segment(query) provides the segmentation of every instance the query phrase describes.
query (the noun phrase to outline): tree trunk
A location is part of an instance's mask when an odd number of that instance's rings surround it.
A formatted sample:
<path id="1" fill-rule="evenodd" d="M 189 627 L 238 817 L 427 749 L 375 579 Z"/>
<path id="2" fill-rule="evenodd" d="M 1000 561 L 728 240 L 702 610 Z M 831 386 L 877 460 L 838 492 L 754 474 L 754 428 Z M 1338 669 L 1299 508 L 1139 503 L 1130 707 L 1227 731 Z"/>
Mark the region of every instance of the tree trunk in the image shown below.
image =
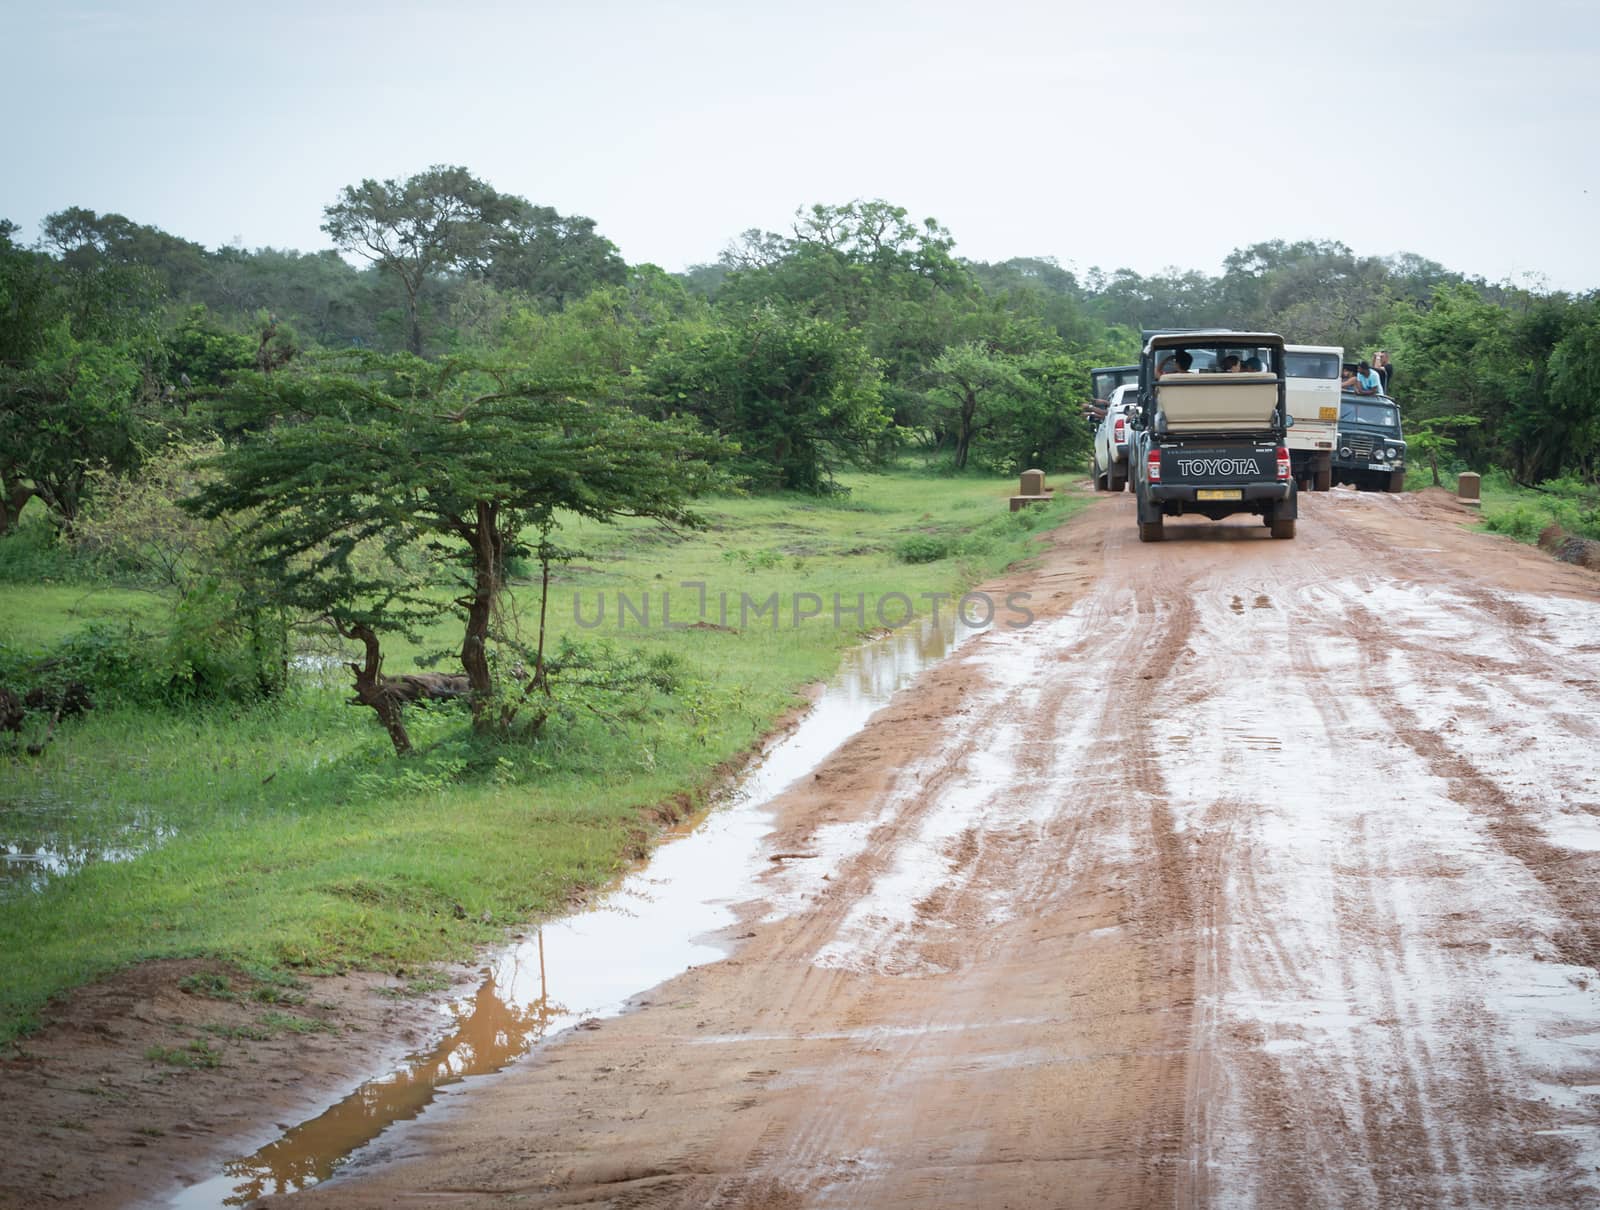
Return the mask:
<path id="1" fill-rule="evenodd" d="M 493 604 L 500 588 L 500 557 L 503 540 L 498 528 L 498 508 L 481 501 L 477 506 L 476 521 L 473 534 L 474 570 L 474 588 L 468 603 L 467 621 L 461 653 L 462 663 L 472 689 L 472 710 L 475 728 L 481 731 L 492 726 L 494 716 L 490 710 L 493 694 L 493 683 L 487 655 L 487 644 Z"/>
<path id="2" fill-rule="evenodd" d="M 0 535 L 11 533 L 18 525 L 22 509 L 36 493 L 31 485 L 24 484 L 0 474 Z"/>
<path id="3" fill-rule="evenodd" d="M 355 695 L 348 704 L 367 706 L 374 710 L 389 735 L 397 756 L 406 756 L 413 748 L 403 721 L 403 700 L 385 686 L 381 671 L 382 657 L 378 638 L 371 629 L 361 624 L 347 629 L 335 622 L 335 628 L 342 637 L 361 639 L 365 649 L 365 665 L 348 664 L 355 676 Z"/>
<path id="4" fill-rule="evenodd" d="M 419 358 L 423 356 L 423 345 L 418 302 L 418 288 L 408 279 L 403 277 L 406 293 L 407 339 L 409 351 Z"/>
<path id="5" fill-rule="evenodd" d="M 963 400 L 959 418 L 960 424 L 955 456 L 955 470 L 963 470 L 966 466 L 974 428 L 973 423 L 976 407 L 975 395 L 969 390 Z"/>

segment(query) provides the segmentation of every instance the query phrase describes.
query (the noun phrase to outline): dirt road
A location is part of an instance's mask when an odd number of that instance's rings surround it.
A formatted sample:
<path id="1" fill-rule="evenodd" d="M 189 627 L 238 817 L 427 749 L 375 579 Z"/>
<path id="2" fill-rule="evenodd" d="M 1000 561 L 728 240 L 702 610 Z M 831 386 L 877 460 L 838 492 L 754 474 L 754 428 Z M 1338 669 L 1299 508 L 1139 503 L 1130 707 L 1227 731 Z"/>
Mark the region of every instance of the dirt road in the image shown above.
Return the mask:
<path id="1" fill-rule="evenodd" d="M 770 872 L 743 907 L 734 954 L 660 986 L 632 1013 L 571 1035 L 391 1134 L 336 1179 L 272 1206 L 878 1206 L 1594 1204 L 1600 1178 L 1600 578 L 1504 540 L 1465 532 L 1453 501 L 1337 492 L 1304 500 L 1298 540 L 1272 542 L 1259 524 L 1170 524 L 1167 543 L 1139 545 L 1127 497 L 1103 500 L 1056 536 L 1041 566 L 1004 585 L 1033 592 L 1035 625 L 982 635 L 918 681 L 781 804 Z"/>

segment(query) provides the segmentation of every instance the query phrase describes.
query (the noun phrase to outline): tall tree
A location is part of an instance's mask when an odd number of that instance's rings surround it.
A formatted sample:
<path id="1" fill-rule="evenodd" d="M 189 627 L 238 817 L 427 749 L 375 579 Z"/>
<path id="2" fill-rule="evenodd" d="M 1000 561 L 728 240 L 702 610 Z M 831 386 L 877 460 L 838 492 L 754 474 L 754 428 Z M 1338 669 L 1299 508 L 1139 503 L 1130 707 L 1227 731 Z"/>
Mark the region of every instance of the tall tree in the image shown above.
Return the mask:
<path id="1" fill-rule="evenodd" d="M 594 220 L 583 216 L 563 216 L 551 207 L 534 205 L 519 198 L 490 245 L 484 270 L 490 281 L 500 288 L 519 291 L 546 306 L 559 309 L 599 287 L 621 285 L 627 280 L 627 267 L 612 242 L 598 233 Z"/>
<path id="2" fill-rule="evenodd" d="M 343 190 L 337 202 L 325 208 L 322 227 L 340 248 L 363 257 L 399 281 L 404 291 L 407 347 L 417 357 L 425 351 L 419 302 L 426 284 L 442 273 L 482 267 L 489 258 L 496 235 L 527 203 L 501 194 L 462 167 L 436 165 L 403 181 L 366 179 Z"/>

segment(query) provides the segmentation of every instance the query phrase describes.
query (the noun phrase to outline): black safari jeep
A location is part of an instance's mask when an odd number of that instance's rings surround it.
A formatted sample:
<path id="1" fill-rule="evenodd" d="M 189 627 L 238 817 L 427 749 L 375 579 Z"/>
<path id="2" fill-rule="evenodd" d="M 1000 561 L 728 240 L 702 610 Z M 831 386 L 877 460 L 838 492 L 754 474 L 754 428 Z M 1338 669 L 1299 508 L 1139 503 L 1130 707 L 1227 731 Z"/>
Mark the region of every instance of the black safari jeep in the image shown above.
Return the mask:
<path id="1" fill-rule="evenodd" d="M 1391 398 L 1381 395 L 1364 396 L 1348 392 L 1341 395 L 1336 445 L 1332 465 L 1332 482 L 1354 484 L 1358 489 L 1397 492 L 1404 490 L 1406 444 L 1402 437 L 1399 405 Z"/>
<path id="2" fill-rule="evenodd" d="M 1284 436 L 1290 422 L 1285 404 L 1284 343 L 1279 335 L 1218 330 L 1148 333 L 1140 363 L 1139 400 L 1129 470 L 1136 496 L 1140 540 L 1161 541 L 1164 517 L 1196 514 L 1215 520 L 1240 511 L 1260 515 L 1274 538 L 1294 538 L 1298 501 Z"/>

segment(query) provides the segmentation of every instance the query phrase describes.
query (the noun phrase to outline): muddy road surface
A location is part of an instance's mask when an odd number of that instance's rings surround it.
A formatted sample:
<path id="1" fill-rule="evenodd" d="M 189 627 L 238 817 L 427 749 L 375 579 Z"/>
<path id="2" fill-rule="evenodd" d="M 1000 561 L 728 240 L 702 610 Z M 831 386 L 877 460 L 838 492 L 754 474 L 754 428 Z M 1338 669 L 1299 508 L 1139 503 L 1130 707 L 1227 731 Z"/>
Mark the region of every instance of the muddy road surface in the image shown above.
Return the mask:
<path id="1" fill-rule="evenodd" d="M 1129 497 L 1104 497 L 1052 537 L 1038 564 L 991 588 L 1031 593 L 1032 625 L 976 635 L 905 690 L 817 770 L 780 798 L 762 872 L 741 895 L 726 954 L 641 995 L 632 1011 L 570 1032 L 495 1075 L 456 1086 L 419 1119 L 389 1131 L 322 1185 L 261 1203 L 277 1207 L 999 1207 L 1205 1205 L 1589 1205 L 1600 1197 L 1600 577 L 1504 539 L 1466 531 L 1471 515 L 1440 493 L 1395 497 L 1341 491 L 1305 498 L 1296 541 L 1273 541 L 1259 522 L 1169 522 L 1165 543 L 1139 544 Z"/>
<path id="2" fill-rule="evenodd" d="M 1105 499 L 1055 536 L 1040 566 L 1001 586 L 1033 593 L 1034 624 L 980 635 L 920 679 L 781 803 L 769 872 L 752 887 L 728 959 L 698 967 L 643 996 L 634 1012 L 563 1039 L 382 1140 L 327 1184 L 268 1204 L 302 1206 L 1003 1206 L 1595 1204 L 1600 1183 L 1600 579 L 1525 547 L 1463 529 L 1470 516 L 1442 494 L 1400 497 L 1339 491 L 1305 500 L 1297 541 L 1276 541 L 1245 520 L 1169 524 L 1166 543 L 1138 544 L 1129 499 Z"/>

